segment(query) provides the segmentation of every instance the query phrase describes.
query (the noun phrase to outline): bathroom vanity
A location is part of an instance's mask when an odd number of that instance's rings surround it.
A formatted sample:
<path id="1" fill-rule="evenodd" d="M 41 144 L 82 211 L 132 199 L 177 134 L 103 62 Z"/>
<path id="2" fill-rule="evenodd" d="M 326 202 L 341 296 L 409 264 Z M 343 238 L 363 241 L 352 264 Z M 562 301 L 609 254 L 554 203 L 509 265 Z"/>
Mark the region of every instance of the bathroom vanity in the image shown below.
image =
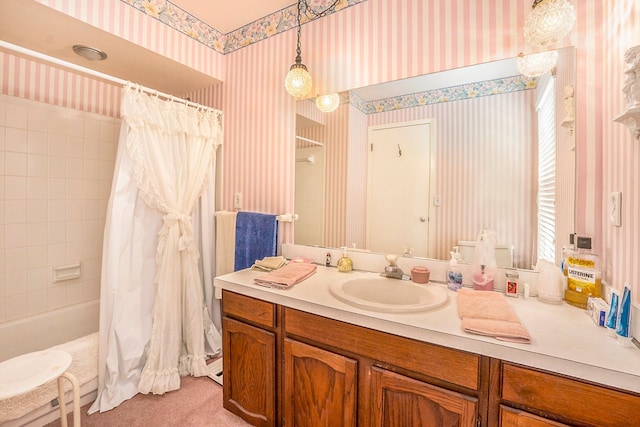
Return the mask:
<path id="1" fill-rule="evenodd" d="M 421 426 L 457 425 L 462 426 L 542 426 L 583 425 L 618 426 L 640 421 L 640 349 L 620 347 L 581 310 L 567 305 L 546 305 L 534 299 L 508 299 L 533 339 L 531 344 L 511 343 L 463 332 L 457 314 L 456 293 L 447 290 L 449 299 L 445 305 L 426 312 L 406 313 L 374 312 L 354 307 L 332 296 L 328 287 L 337 281 L 375 274 L 360 272 L 343 274 L 332 268 L 319 267 L 315 275 L 287 290 L 265 288 L 253 284 L 253 278 L 265 273 L 245 270 L 215 278 L 215 284 L 223 294 L 224 407 L 256 426 L 338 426 Z"/>

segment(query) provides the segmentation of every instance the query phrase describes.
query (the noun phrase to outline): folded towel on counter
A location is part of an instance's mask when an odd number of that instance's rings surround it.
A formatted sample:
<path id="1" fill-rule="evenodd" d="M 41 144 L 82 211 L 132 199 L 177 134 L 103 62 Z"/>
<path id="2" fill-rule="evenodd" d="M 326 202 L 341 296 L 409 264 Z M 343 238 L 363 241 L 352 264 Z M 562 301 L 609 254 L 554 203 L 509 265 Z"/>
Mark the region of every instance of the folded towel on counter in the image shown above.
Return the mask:
<path id="1" fill-rule="evenodd" d="M 235 254 L 235 271 L 245 269 L 252 266 L 255 260 L 277 255 L 277 235 L 278 227 L 276 215 L 239 211 L 236 217 Z"/>
<path id="2" fill-rule="evenodd" d="M 462 288 L 457 293 L 458 314 L 461 319 L 461 325 L 464 331 L 481 335 L 492 336 L 499 340 L 523 343 L 530 343 L 531 337 L 511 307 L 503 294 L 491 291 L 479 291 Z"/>
<path id="3" fill-rule="evenodd" d="M 266 257 L 261 260 L 256 260 L 254 264 L 252 265 L 251 269 L 269 272 L 277 269 L 283 267 L 286 263 L 286 259 L 281 256 L 276 256 L 274 257 Z"/>
<path id="4" fill-rule="evenodd" d="M 286 289 L 304 280 L 314 274 L 317 267 L 315 264 L 303 263 L 290 263 L 282 267 L 273 271 L 254 279 L 254 282 L 259 285 L 273 288 Z"/>

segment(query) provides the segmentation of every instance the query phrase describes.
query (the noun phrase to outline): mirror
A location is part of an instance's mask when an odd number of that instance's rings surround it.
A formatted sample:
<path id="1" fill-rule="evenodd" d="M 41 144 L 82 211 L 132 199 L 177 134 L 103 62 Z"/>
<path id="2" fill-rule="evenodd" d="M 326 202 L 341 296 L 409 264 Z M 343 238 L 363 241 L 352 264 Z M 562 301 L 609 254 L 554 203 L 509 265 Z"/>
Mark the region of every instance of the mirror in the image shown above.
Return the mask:
<path id="1" fill-rule="evenodd" d="M 566 87 L 575 87 L 575 47 L 559 49 L 558 65 L 552 72 L 533 80 L 519 75 L 514 58 L 382 84 L 341 93 L 341 106 L 333 113 L 320 113 L 312 100 L 298 101 L 296 123 L 296 215 L 294 243 L 324 247 L 343 247 L 447 260 L 453 246 L 463 246 L 467 253 L 482 228 L 496 230 L 499 246 L 512 251 L 511 266 L 528 270 L 538 259 L 538 163 L 545 161 L 538 154 L 538 115 L 536 109 L 551 81 L 555 82 L 552 99 L 555 106 L 555 124 L 550 129 L 555 132 L 555 224 L 545 233 L 555 247 L 556 262 L 574 227 L 575 156 L 573 131 L 567 125 Z M 406 233 L 391 247 L 368 247 L 376 230 L 398 228 L 392 217 L 384 226 L 367 227 L 372 215 L 366 213 L 372 130 L 426 121 L 430 123 L 431 149 L 423 167 L 429 171 L 428 199 L 408 194 L 393 202 L 402 211 L 410 210 L 416 202 L 424 205 L 424 215 L 417 215 L 417 221 L 425 219 L 425 232 Z M 393 141 L 389 162 L 413 157 L 406 143 Z M 410 173 L 385 178 L 399 191 L 403 190 Z M 419 253 L 414 250 L 427 240 L 426 251 Z"/>

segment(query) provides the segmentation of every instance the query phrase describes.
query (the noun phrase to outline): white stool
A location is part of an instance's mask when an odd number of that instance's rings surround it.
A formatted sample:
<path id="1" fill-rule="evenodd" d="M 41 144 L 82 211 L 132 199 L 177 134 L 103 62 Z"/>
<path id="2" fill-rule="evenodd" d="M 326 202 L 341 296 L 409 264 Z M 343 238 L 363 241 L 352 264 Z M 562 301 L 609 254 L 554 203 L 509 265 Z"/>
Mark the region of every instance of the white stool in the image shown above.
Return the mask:
<path id="1" fill-rule="evenodd" d="M 65 378 L 71 382 L 73 391 L 73 417 L 74 427 L 80 426 L 80 406 L 79 385 L 75 376 L 67 371 L 73 359 L 69 353 L 59 350 L 45 350 L 18 356 L 0 363 L 0 400 L 10 398 L 30 391 L 52 380 L 57 378 L 58 393 L 62 427 L 67 427 L 67 421 L 65 396 L 62 378 Z"/>

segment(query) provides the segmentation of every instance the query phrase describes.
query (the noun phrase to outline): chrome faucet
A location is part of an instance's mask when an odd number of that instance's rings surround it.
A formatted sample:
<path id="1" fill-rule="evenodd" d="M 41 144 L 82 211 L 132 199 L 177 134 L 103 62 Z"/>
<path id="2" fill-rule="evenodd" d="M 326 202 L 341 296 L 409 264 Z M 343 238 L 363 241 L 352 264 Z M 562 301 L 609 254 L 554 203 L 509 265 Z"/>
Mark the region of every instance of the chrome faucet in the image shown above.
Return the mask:
<path id="1" fill-rule="evenodd" d="M 384 277 L 405 280 L 409 280 L 410 276 L 403 273 L 403 272 L 397 265 L 397 260 L 398 256 L 393 254 L 389 254 L 384 257 L 389 263 L 389 265 L 385 267 L 384 271 L 380 275 Z"/>

